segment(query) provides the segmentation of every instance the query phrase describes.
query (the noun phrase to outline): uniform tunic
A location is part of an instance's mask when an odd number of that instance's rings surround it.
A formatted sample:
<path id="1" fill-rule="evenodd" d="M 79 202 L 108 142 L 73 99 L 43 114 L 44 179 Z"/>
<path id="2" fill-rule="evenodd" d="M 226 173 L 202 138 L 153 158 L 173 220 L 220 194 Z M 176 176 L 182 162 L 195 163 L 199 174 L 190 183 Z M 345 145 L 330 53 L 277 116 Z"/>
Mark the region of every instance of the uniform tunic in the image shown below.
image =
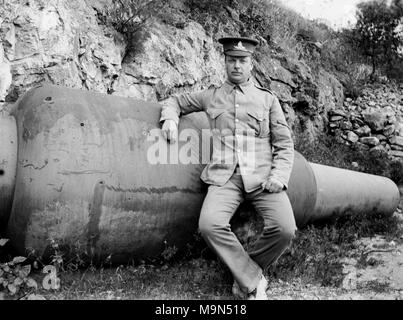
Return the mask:
<path id="1" fill-rule="evenodd" d="M 179 95 L 166 100 L 163 105 L 160 121 L 170 119 L 178 123 L 180 115 L 185 115 L 192 112 L 205 111 L 209 120 L 213 138 L 213 149 L 211 161 L 202 172 L 201 178 L 205 183 L 220 186 L 224 185 L 231 177 L 237 165 L 239 165 L 241 174 L 246 192 L 251 192 L 261 188 L 261 184 L 271 176 L 282 182 L 287 189 L 293 162 L 294 152 L 291 134 L 277 97 L 267 90 L 256 85 L 250 80 L 244 84 L 238 85 L 233 84 L 227 80 L 221 87 L 208 89 L 200 92 Z"/>

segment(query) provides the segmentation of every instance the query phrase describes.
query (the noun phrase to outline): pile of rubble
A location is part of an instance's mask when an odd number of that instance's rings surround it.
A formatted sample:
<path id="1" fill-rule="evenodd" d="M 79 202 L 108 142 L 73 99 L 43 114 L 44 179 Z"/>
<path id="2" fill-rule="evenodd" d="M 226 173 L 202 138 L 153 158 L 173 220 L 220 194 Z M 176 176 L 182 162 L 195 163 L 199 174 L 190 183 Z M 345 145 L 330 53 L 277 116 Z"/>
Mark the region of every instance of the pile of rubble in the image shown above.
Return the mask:
<path id="1" fill-rule="evenodd" d="M 330 122 L 329 125 L 331 133 L 334 134 L 338 142 L 346 144 L 360 150 L 367 150 L 381 154 L 387 154 L 392 157 L 403 159 L 403 83 L 400 86 L 388 84 L 367 86 L 363 91 L 362 95 L 356 99 L 347 98 L 344 102 L 343 108 L 330 111 L 329 118 Z"/>

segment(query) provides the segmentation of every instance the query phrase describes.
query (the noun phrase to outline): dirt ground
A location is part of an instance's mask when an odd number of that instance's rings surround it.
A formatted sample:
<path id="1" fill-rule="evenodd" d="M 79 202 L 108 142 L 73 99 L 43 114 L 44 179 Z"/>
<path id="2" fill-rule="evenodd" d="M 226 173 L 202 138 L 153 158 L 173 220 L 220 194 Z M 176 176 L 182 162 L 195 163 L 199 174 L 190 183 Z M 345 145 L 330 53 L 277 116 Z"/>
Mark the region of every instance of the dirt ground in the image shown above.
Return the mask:
<path id="1" fill-rule="evenodd" d="M 347 258 L 341 261 L 343 266 L 343 280 L 340 288 L 332 288 L 309 286 L 302 287 L 297 283 L 284 285 L 284 283 L 272 283 L 269 290 L 271 299 L 320 299 L 349 300 L 403 300 L 403 239 L 387 239 L 383 236 L 378 235 L 371 238 L 362 238 L 357 241 L 355 252 L 351 252 L 351 256 L 359 258 Z M 398 219 L 403 222 L 403 215 L 400 208 L 395 214 Z"/>
<path id="2" fill-rule="evenodd" d="M 215 260 L 197 259 L 161 265 L 121 266 L 116 268 L 88 269 L 80 271 L 63 272 L 59 274 L 61 287 L 57 290 L 45 290 L 39 286 L 40 290 L 33 295 L 25 298 L 54 300 L 156 300 L 230 300 L 234 299 L 231 293 L 232 279 L 228 272 Z M 339 287 L 316 285 L 298 278 L 294 278 L 290 281 L 286 282 L 275 277 L 270 279 L 268 294 L 270 300 L 403 300 L 403 236 L 399 239 L 386 238 L 383 234 L 368 238 L 361 238 L 357 240 L 353 250 L 341 261 L 342 267 L 342 280 Z M 42 283 L 44 276 L 41 272 L 37 272 L 34 277 L 38 284 Z M 403 214 L 399 209 L 395 214 L 401 222 L 399 226 L 403 228 Z M 0 300 L 8 298 L 0 292 Z"/>

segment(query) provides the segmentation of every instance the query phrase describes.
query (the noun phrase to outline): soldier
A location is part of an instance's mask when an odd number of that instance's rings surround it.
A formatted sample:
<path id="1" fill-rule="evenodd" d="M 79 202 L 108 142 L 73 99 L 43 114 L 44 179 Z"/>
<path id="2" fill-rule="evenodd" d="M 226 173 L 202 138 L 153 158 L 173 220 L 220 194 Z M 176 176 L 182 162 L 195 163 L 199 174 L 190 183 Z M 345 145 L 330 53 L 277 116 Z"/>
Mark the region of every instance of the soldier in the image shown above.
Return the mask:
<path id="1" fill-rule="evenodd" d="M 176 141 L 179 116 L 194 112 L 203 111 L 207 113 L 213 137 L 213 149 L 211 161 L 203 170 L 201 178 L 209 187 L 201 211 L 199 222 L 199 230 L 209 246 L 228 267 L 234 278 L 232 290 L 234 295 L 252 300 L 266 300 L 268 283 L 264 275 L 264 270 L 278 259 L 290 243 L 295 234 L 296 226 L 290 202 L 286 193 L 287 186 L 294 160 L 293 140 L 278 99 L 272 92 L 254 83 L 251 76 L 253 51 L 259 42 L 251 38 L 228 37 L 217 40 L 223 45 L 227 80 L 221 86 L 194 93 L 177 95 L 164 101 L 161 114 L 163 136 L 172 143 Z M 231 230 L 229 222 L 238 207 L 245 200 L 251 201 L 258 214 L 262 215 L 264 222 L 264 230 L 250 252 L 246 252 L 236 236 Z"/>

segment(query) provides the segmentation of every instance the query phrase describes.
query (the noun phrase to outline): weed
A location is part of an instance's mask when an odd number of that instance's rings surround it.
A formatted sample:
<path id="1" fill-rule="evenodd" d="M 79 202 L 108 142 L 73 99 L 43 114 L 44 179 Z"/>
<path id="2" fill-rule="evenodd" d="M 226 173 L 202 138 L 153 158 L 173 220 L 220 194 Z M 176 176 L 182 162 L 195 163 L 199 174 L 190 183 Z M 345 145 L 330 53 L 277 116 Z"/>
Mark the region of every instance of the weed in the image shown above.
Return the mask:
<path id="1" fill-rule="evenodd" d="M 269 268 L 269 275 L 287 281 L 294 278 L 300 278 L 308 282 L 318 282 L 322 285 L 338 285 L 341 280 L 341 266 L 339 259 L 343 251 L 342 245 L 338 240 L 338 232 L 333 225 L 332 227 L 317 228 L 313 226 L 310 226 L 302 232 L 297 232 L 296 237 L 289 248 L 278 261 L 276 264 Z"/>
<path id="2" fill-rule="evenodd" d="M 148 0 L 117 0 L 119 1 L 114 1 L 108 6 L 106 14 L 107 19 L 107 23 L 113 26 L 116 30 L 129 38 L 134 33 L 141 29 L 149 19 L 158 14 L 166 4 L 166 1 Z"/>
<path id="3" fill-rule="evenodd" d="M 26 264 L 27 258 L 20 256 L 16 256 L 10 261 L 4 263 L 0 263 L 0 285 L 6 290 L 8 294 L 19 299 L 23 298 L 33 293 L 39 288 L 35 280 L 29 276 L 31 272 L 31 264 Z M 3 247 L 8 241 L 8 239 L 0 239 L 0 247 Z"/>
<path id="4" fill-rule="evenodd" d="M 386 282 L 381 282 L 376 280 L 372 280 L 364 283 L 359 286 L 359 289 L 364 289 L 374 291 L 378 293 L 384 293 L 389 291 L 390 289 L 390 285 Z"/>
<path id="5" fill-rule="evenodd" d="M 195 232 L 193 236 L 193 239 L 186 244 L 186 250 L 184 254 L 184 258 L 189 259 L 194 259 L 202 257 L 205 257 L 204 253 L 207 249 L 207 247 L 206 243 L 199 232 Z"/>
<path id="6" fill-rule="evenodd" d="M 113 27 L 118 32 L 122 34 L 127 44 L 124 56 L 132 54 L 136 50 L 136 46 L 138 46 L 136 39 L 138 36 L 138 32 L 142 30 L 147 23 L 154 18 L 159 18 L 163 15 L 167 14 L 168 0 L 120 0 L 116 1 L 113 1 L 107 6 L 106 11 L 103 16 L 100 17 L 106 25 Z"/>
<path id="7" fill-rule="evenodd" d="M 358 260 L 357 261 L 356 267 L 360 269 L 364 269 L 368 267 L 375 267 L 381 265 L 382 265 L 382 261 L 376 259 L 372 257 L 368 257 L 366 254 L 362 254 Z"/>
<path id="8" fill-rule="evenodd" d="M 177 247 L 175 245 L 171 246 L 168 246 L 166 239 L 164 242 L 165 246 L 165 248 L 161 254 L 162 258 L 163 256 L 164 261 L 168 262 L 174 258 L 178 251 Z"/>

